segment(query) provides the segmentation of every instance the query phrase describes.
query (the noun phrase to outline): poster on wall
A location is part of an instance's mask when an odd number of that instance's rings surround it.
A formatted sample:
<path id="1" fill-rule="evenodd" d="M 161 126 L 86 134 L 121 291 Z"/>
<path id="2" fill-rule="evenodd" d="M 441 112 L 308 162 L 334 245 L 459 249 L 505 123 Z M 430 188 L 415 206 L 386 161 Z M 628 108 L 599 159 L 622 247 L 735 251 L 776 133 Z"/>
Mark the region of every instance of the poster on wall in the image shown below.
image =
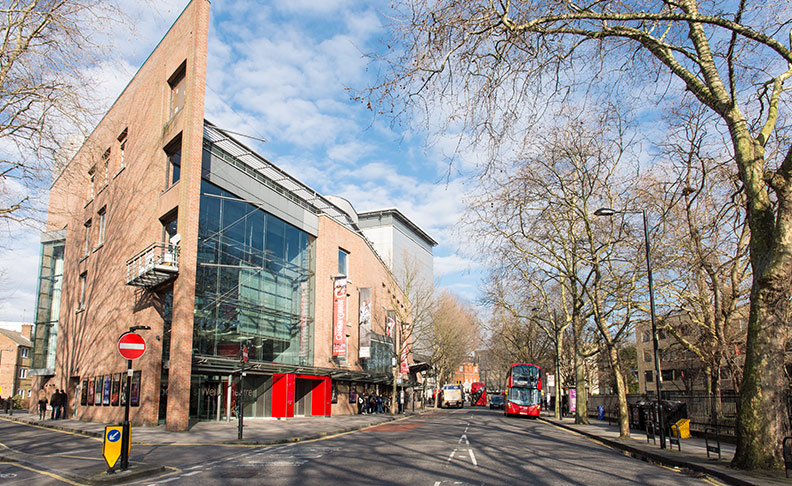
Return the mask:
<path id="1" fill-rule="evenodd" d="M 333 381 L 331 384 L 331 403 L 338 403 L 338 391 L 336 382 Z"/>
<path id="2" fill-rule="evenodd" d="M 101 406 L 102 400 L 102 394 L 103 376 L 97 376 L 95 380 L 94 395 L 94 405 Z"/>
<path id="3" fill-rule="evenodd" d="M 346 323 L 348 319 L 347 296 L 347 281 L 346 277 L 336 277 L 334 280 L 334 294 L 333 334 L 332 357 L 345 357 L 347 352 L 346 347 Z"/>
<path id="4" fill-rule="evenodd" d="M 371 308 L 372 310 L 371 288 L 361 288 L 359 291 L 359 358 L 371 358 Z"/>
<path id="5" fill-rule="evenodd" d="M 118 406 L 119 404 L 120 384 L 121 374 L 116 372 L 113 376 L 111 396 L 110 405 L 113 406 Z"/>
<path id="6" fill-rule="evenodd" d="M 94 405 L 94 394 L 95 380 L 92 378 L 88 380 L 88 390 L 87 388 L 88 398 L 87 405 L 92 406 Z"/>
<path id="7" fill-rule="evenodd" d="M 106 406 L 110 406 L 110 398 L 112 386 L 112 375 L 104 375 L 104 382 L 102 400 L 102 405 Z"/>
<path id="8" fill-rule="evenodd" d="M 309 290 L 308 281 L 302 281 L 300 284 L 300 329 L 299 352 L 299 358 L 308 358 L 309 339 L 308 332 L 309 302 Z"/>
<path id="9" fill-rule="evenodd" d="M 576 412 L 576 389 L 572 388 L 570 389 L 569 390 L 569 409 L 570 413 Z"/>
<path id="10" fill-rule="evenodd" d="M 88 380 L 83 380 L 82 382 L 81 393 L 80 404 L 84 406 L 87 405 L 88 395 Z"/>
<path id="11" fill-rule="evenodd" d="M 128 394 L 127 383 L 126 375 L 122 375 L 121 383 L 120 400 L 120 406 L 126 406 Z"/>
<path id="12" fill-rule="evenodd" d="M 357 399 L 355 387 L 355 383 L 353 381 L 349 386 L 349 403 L 356 403 Z"/>
<path id="13" fill-rule="evenodd" d="M 140 394 L 141 371 L 135 371 L 131 379 L 130 401 L 130 405 L 135 407 L 139 406 Z"/>

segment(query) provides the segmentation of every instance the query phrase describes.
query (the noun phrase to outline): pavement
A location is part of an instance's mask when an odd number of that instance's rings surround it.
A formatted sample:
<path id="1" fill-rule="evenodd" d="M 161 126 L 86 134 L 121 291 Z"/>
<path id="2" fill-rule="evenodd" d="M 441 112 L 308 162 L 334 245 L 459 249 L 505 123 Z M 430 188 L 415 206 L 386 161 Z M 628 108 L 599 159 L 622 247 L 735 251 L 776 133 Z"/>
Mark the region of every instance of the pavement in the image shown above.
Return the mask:
<path id="1" fill-rule="evenodd" d="M 728 484 L 740 486 L 792 486 L 792 479 L 786 479 L 784 471 L 744 471 L 731 468 L 729 464 L 735 454 L 736 445 L 720 442 L 720 459 L 717 453 L 710 452 L 708 457 L 705 439 L 693 437 L 680 440 L 679 448 L 667 442 L 666 449 L 661 449 L 659 437 L 655 441 L 647 440 L 647 436 L 642 431 L 630 430 L 631 438 L 620 439 L 618 425 L 591 418 L 589 425 L 574 424 L 574 418 L 568 417 L 558 420 L 553 417 L 552 412 L 542 411 L 541 421 L 578 433 L 633 457 L 672 468 L 678 468 L 705 474 Z M 710 441 L 710 446 L 718 445 Z"/>
<path id="2" fill-rule="evenodd" d="M 237 422 L 197 422 L 184 432 L 167 432 L 164 426 L 152 427 L 132 427 L 132 445 L 215 445 L 219 447 L 265 446 L 317 439 L 362 429 L 386 422 L 408 417 L 414 413 L 399 416 L 381 415 L 358 415 L 277 419 L 246 419 L 244 425 L 244 440 L 237 440 Z M 668 467 L 684 469 L 708 475 L 729 484 L 744 486 L 764 485 L 771 486 L 792 485 L 792 479 L 786 479 L 782 471 L 741 471 L 728 467 L 736 449 L 733 444 L 721 443 L 721 458 L 712 452 L 708 458 L 704 438 L 681 439 L 681 451 L 677 447 L 661 449 L 658 443 L 648 442 L 643 432 L 631 430 L 631 438 L 619 439 L 618 426 L 594 419 L 587 425 L 574 424 L 573 418 L 554 419 L 551 414 L 544 412 L 540 420 L 585 436 L 633 457 Z M 17 463 L 64 478 L 75 484 L 111 484 L 129 481 L 161 473 L 167 469 L 166 465 L 134 461 L 134 447 L 129 470 L 108 473 L 103 462 L 97 462 L 96 457 L 81 457 L 67 453 L 47 456 L 34 455 L 0 448 L 0 461 Z M 13 416 L 0 415 L 0 420 L 8 420 L 95 438 L 98 443 L 102 441 L 105 424 L 87 422 L 71 419 L 40 421 L 36 415 L 24 412 L 15 412 Z"/>

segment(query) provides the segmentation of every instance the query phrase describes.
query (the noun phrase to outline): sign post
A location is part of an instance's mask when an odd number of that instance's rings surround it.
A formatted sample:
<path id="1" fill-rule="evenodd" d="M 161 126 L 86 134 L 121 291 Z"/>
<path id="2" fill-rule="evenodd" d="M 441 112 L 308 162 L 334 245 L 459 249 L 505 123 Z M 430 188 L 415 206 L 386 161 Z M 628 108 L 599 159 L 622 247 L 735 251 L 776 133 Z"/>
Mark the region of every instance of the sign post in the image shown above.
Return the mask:
<path id="1" fill-rule="evenodd" d="M 243 425 L 244 403 L 243 405 L 244 397 L 244 391 L 245 365 L 248 360 L 248 348 L 247 344 L 241 345 L 241 363 L 240 378 L 238 398 L 238 440 L 243 440 Z"/>
<path id="2" fill-rule="evenodd" d="M 129 331 L 121 335 L 118 341 L 117 348 L 122 357 L 126 358 L 128 366 L 127 370 L 126 385 L 127 394 L 129 395 L 131 391 L 131 379 L 133 374 L 132 365 L 132 361 L 141 357 L 146 352 L 146 343 L 142 336 L 134 333 L 137 330 L 149 330 L 150 326 L 131 326 Z M 125 404 L 124 419 L 122 426 L 120 467 L 122 471 L 128 469 L 129 454 L 131 443 L 129 417 L 131 399 L 128 395 Z"/>

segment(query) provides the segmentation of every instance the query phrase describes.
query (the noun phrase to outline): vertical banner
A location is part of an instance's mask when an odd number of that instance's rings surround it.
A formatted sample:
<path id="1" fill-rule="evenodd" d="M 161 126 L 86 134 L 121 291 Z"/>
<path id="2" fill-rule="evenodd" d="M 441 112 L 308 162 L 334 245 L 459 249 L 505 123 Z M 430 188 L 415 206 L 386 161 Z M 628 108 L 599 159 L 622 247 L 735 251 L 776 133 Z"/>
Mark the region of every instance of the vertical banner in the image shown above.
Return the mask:
<path id="1" fill-rule="evenodd" d="M 359 358 L 371 358 L 371 311 L 372 307 L 371 296 L 371 288 L 360 288 L 359 293 Z"/>
<path id="2" fill-rule="evenodd" d="M 393 337 L 393 333 L 395 326 L 395 311 L 388 310 L 386 314 L 386 335 L 389 337 Z"/>
<path id="3" fill-rule="evenodd" d="M 576 412 L 576 389 L 570 387 L 569 392 L 569 409 L 570 413 L 575 412 Z"/>
<path id="4" fill-rule="evenodd" d="M 401 349 L 400 360 L 400 373 L 405 375 L 409 374 L 408 353 L 408 348 L 409 344 L 406 338 L 402 338 L 405 340 L 402 342 L 400 342 Z M 401 329 L 405 329 L 406 325 L 405 327 L 402 322 Z"/>
<path id="5" fill-rule="evenodd" d="M 308 354 L 308 347 L 309 343 L 308 328 L 309 298 L 308 292 L 309 290 L 307 281 L 302 281 L 300 284 L 300 325 L 299 358 L 307 358 Z"/>
<path id="6" fill-rule="evenodd" d="M 346 330 L 345 330 L 347 319 L 347 281 L 346 277 L 338 277 L 334 279 L 334 291 L 333 336 L 332 357 L 342 357 L 346 356 Z"/>

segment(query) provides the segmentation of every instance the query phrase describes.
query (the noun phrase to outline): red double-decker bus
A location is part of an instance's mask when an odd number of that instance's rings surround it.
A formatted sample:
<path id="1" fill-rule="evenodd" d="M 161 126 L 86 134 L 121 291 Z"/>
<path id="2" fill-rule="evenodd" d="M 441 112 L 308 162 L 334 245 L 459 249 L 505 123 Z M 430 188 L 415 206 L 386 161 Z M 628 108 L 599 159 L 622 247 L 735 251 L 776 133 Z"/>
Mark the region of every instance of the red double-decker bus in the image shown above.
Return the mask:
<path id="1" fill-rule="evenodd" d="M 540 416 L 541 392 L 541 367 L 528 363 L 516 363 L 511 366 L 508 374 L 506 386 L 507 390 L 506 394 L 505 415 L 536 417 Z"/>
<path id="2" fill-rule="evenodd" d="M 487 394 L 485 384 L 481 382 L 473 382 L 471 385 L 471 406 L 487 406 Z"/>

